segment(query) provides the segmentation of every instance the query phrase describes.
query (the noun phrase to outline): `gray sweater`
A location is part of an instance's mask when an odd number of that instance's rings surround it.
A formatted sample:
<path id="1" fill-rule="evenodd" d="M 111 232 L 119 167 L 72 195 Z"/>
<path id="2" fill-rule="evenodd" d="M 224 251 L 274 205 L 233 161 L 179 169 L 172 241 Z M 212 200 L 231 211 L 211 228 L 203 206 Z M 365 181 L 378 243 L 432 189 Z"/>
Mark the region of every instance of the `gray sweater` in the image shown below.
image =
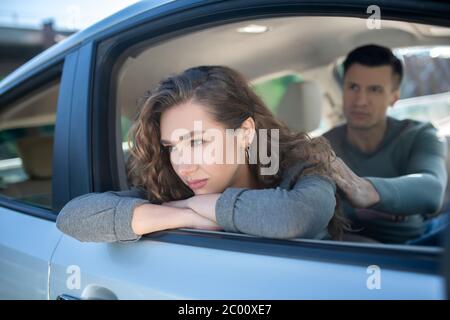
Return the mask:
<path id="1" fill-rule="evenodd" d="M 411 120 L 398 120 L 388 117 L 388 124 L 386 133 L 379 147 L 373 153 L 363 153 L 347 141 L 346 134 L 346 124 L 331 130 L 324 135 L 330 142 L 335 152 L 356 174 L 369 180 L 380 195 L 380 201 L 370 209 L 394 215 L 402 215 L 407 216 L 406 220 L 401 222 L 377 219 L 361 221 L 356 215 L 354 210 L 348 202 L 343 201 L 343 207 L 349 218 L 359 227 L 364 227 L 362 234 L 376 239 L 383 242 L 396 243 L 403 243 L 419 236 L 424 232 L 426 225 L 425 215 L 434 213 L 439 210 L 442 204 L 447 180 L 447 175 L 445 167 L 446 151 L 446 146 L 444 141 L 438 137 L 436 129 L 430 124 Z"/>
<path id="2" fill-rule="evenodd" d="M 216 204 L 216 222 L 227 232 L 239 232 L 262 237 L 275 238 L 298 238 L 321 239 L 328 236 L 327 227 L 334 213 L 336 203 L 335 198 L 336 186 L 330 179 L 317 175 L 308 175 L 297 179 L 298 174 L 304 169 L 304 165 L 299 163 L 285 171 L 280 185 L 276 188 L 260 189 L 227 188 L 221 195 Z M 136 241 L 140 238 L 131 228 L 132 217 L 134 208 L 145 203 L 157 203 L 151 199 L 147 201 L 145 193 L 136 188 L 130 190 L 115 192 L 91 193 L 74 198 L 64 206 L 57 218 L 57 227 L 63 232 L 81 241 L 96 242 Z"/>

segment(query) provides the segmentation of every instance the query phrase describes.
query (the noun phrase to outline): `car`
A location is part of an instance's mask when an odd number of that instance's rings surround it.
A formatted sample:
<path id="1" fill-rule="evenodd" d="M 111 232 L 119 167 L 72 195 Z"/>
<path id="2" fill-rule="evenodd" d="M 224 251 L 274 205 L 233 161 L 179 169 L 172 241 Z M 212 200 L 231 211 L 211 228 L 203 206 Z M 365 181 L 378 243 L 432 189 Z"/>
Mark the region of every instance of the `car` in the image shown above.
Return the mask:
<path id="1" fill-rule="evenodd" d="M 380 6 L 371 6 L 370 1 L 327 1 L 274 0 L 222 1 L 213 0 L 177 1 L 158 0 L 139 2 L 71 36 L 32 59 L 0 82 L 0 299 L 331 299 L 447 299 L 449 293 L 450 245 L 427 246 L 301 239 L 286 240 L 261 238 L 237 233 L 183 229 L 154 232 L 135 242 L 105 243 L 83 243 L 60 232 L 54 224 L 59 211 L 71 199 L 86 193 L 129 189 L 124 167 L 128 153 L 126 136 L 142 96 L 164 76 L 196 65 L 217 64 L 233 67 L 245 75 L 274 113 L 296 128 L 316 136 L 342 120 L 341 89 L 339 82 L 339 65 L 347 52 L 358 45 L 374 42 L 394 48 L 445 48 L 450 45 L 450 6 L 438 1 L 383 1 Z M 444 105 L 443 113 L 431 117 L 442 120 L 450 113 Z M 448 106 L 448 96 L 441 92 L 442 103 Z M 408 105 L 429 104 L 423 98 Z"/>

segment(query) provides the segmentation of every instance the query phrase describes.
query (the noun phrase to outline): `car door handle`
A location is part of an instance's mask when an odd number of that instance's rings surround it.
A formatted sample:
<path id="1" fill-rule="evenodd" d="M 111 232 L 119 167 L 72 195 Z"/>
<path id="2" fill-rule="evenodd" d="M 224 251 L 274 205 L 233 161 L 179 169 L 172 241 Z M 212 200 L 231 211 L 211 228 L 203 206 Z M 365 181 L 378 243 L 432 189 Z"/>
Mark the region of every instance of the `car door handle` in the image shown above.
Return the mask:
<path id="1" fill-rule="evenodd" d="M 82 299 L 78 298 L 65 294 L 63 294 L 59 295 L 56 299 L 57 300 L 80 300 Z"/>

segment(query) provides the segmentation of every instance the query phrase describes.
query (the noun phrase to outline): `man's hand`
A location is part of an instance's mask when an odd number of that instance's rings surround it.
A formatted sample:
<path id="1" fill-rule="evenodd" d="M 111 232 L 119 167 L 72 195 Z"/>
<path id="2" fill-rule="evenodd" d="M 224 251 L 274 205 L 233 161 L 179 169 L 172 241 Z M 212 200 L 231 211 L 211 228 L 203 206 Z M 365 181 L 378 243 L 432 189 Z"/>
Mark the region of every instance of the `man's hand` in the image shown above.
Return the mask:
<path id="1" fill-rule="evenodd" d="M 215 194 L 211 194 L 197 195 L 190 198 L 184 200 L 172 201 L 163 203 L 163 205 L 175 207 L 180 208 L 188 208 L 194 211 L 198 214 L 216 223 L 215 207 L 217 201 L 221 194 L 219 193 Z"/>
<path id="2" fill-rule="evenodd" d="M 338 186 L 345 194 L 347 198 L 354 207 L 359 208 L 367 208 L 379 202 L 380 198 L 378 193 L 371 183 L 367 180 L 356 175 L 340 158 L 336 157 L 334 161 L 331 164 L 332 172 L 332 176 Z"/>

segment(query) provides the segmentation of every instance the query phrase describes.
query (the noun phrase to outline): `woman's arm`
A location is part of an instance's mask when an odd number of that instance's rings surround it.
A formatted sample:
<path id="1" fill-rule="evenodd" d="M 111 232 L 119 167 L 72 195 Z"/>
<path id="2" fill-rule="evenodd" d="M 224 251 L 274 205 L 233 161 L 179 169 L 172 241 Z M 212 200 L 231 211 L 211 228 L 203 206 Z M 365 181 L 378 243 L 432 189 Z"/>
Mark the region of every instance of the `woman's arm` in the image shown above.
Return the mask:
<path id="1" fill-rule="evenodd" d="M 164 205 L 180 208 L 189 208 L 201 215 L 217 223 L 227 231 L 245 233 L 264 237 L 277 238 L 314 238 L 324 233 L 334 213 L 336 204 L 335 195 L 335 186 L 330 180 L 317 175 L 313 175 L 300 178 L 290 191 L 279 187 L 271 189 L 256 190 L 236 188 L 228 188 L 221 194 L 212 194 L 200 195 L 184 200 L 168 202 Z"/>
<path id="2" fill-rule="evenodd" d="M 313 239 L 324 234 L 335 210 L 336 202 L 335 194 L 336 188 L 331 180 L 317 175 L 303 176 L 298 180 L 293 188 L 289 190 L 278 187 L 273 189 L 252 190 L 235 188 L 226 189 L 218 200 L 215 208 L 217 223 L 227 231 L 240 232 L 270 238 L 304 238 Z"/>
<path id="3" fill-rule="evenodd" d="M 152 204 L 144 204 L 135 208 L 134 211 L 131 224 L 133 232 L 138 235 L 148 234 L 157 231 L 169 229 L 184 228 L 215 230 L 220 230 L 221 228 L 214 222 L 196 213 L 192 209 L 186 208 L 178 208 Z"/>
<path id="4" fill-rule="evenodd" d="M 220 193 L 212 193 L 210 194 L 197 195 L 187 199 L 183 200 L 174 201 L 163 203 L 164 206 L 167 206 L 179 208 L 187 208 L 191 209 L 196 213 L 216 223 L 216 216 L 215 209 L 217 201 L 221 195 Z"/>
<path id="5" fill-rule="evenodd" d="M 119 192 L 91 193 L 73 199 L 64 206 L 57 218 L 57 227 L 63 232 L 81 241 L 90 242 L 136 241 L 144 234 L 156 231 L 175 228 L 210 228 L 217 230 L 218 226 L 212 222 L 196 214 L 191 210 L 165 207 L 157 204 L 152 204 L 143 198 L 141 192 L 128 190 Z"/>

